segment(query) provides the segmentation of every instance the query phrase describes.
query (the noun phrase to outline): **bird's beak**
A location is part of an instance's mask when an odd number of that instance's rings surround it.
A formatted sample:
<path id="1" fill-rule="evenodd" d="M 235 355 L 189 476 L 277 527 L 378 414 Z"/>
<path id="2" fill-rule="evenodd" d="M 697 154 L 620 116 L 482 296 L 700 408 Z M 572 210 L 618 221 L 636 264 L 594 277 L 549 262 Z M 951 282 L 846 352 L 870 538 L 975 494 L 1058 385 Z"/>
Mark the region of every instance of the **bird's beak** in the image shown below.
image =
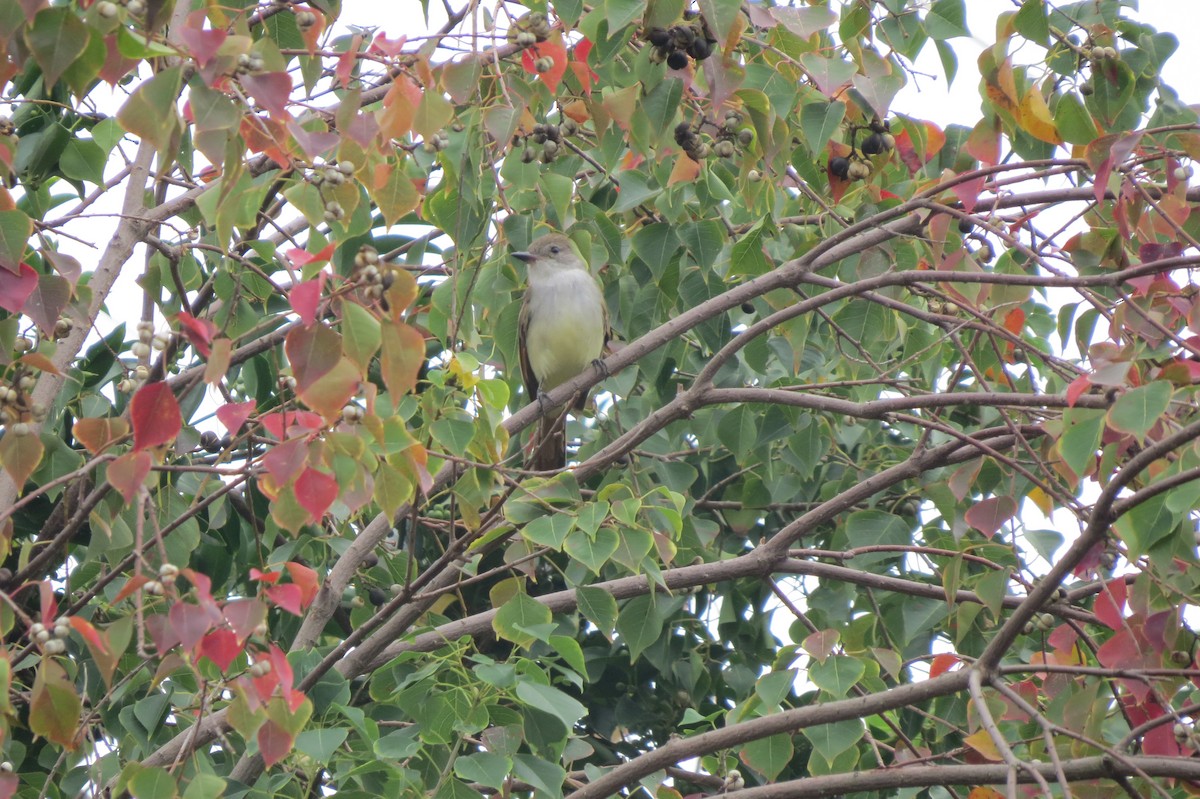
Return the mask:
<path id="1" fill-rule="evenodd" d="M 537 260 L 536 256 L 529 252 L 525 251 L 512 252 L 512 257 L 525 263 L 531 263 Z"/>

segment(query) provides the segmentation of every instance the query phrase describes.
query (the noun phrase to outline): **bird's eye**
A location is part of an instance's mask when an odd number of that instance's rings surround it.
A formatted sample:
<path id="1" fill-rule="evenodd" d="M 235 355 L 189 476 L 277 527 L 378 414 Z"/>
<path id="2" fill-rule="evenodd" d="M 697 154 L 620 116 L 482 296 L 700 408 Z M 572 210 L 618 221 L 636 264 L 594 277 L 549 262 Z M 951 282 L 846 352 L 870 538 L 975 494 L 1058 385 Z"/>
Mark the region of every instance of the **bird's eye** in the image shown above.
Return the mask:
<path id="1" fill-rule="evenodd" d="M 550 251 L 554 254 L 558 254 L 560 252 L 560 248 L 557 246 L 552 246 Z"/>

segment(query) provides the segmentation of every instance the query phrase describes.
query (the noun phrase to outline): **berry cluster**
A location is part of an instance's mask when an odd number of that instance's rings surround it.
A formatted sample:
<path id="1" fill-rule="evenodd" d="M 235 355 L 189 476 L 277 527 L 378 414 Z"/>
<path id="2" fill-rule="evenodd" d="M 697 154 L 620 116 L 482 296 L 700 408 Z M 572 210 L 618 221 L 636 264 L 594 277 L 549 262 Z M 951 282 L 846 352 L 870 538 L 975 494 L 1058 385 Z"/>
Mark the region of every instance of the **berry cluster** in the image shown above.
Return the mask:
<path id="1" fill-rule="evenodd" d="M 508 42 L 522 48 L 530 47 L 549 38 L 551 31 L 551 26 L 545 14 L 535 11 L 529 13 L 512 23 L 506 34 Z"/>
<path id="2" fill-rule="evenodd" d="M 124 6 L 129 14 L 136 16 L 144 14 L 146 10 L 146 6 L 143 0 L 124 0 L 120 2 L 110 2 L 110 0 L 101 0 L 96 6 L 96 12 L 102 17 L 106 19 L 114 19 L 118 14 L 119 10 L 119 6 Z"/>
<path id="3" fill-rule="evenodd" d="M 650 55 L 652 62 L 659 63 L 665 61 L 671 69 L 679 70 L 687 66 L 689 57 L 697 62 L 706 59 L 714 52 L 717 41 L 701 17 L 669 28 L 653 27 L 645 31 L 644 37 L 654 48 Z"/>
<path id="4" fill-rule="evenodd" d="M 296 25 L 302 32 L 310 29 L 317 24 L 318 18 L 314 12 L 306 10 L 297 11 L 295 18 Z"/>
<path id="5" fill-rule="evenodd" d="M 552 163 L 561 151 L 564 137 L 575 135 L 578 131 L 578 125 L 574 120 L 565 117 L 560 124 L 548 123 L 536 123 L 528 136 L 514 138 L 514 146 L 524 146 L 521 155 L 522 163 L 531 163 L 538 160 L 544 163 Z"/>
<path id="6" fill-rule="evenodd" d="M 895 139 L 890 130 L 890 123 L 874 118 L 867 127 L 871 132 L 856 149 L 853 145 L 849 156 L 835 156 L 830 159 L 828 165 L 829 173 L 842 180 L 864 180 L 871 176 L 873 169 L 868 157 L 889 153 L 895 148 Z M 859 129 L 855 128 L 854 132 L 855 138 Z"/>
<path id="7" fill-rule="evenodd" d="M 319 164 L 313 164 L 311 173 L 307 177 L 308 182 L 317 187 L 320 192 L 324 192 L 324 187 L 339 187 L 356 172 L 356 168 L 353 162 L 348 160 L 343 160 L 335 163 Z M 345 210 L 338 201 L 329 198 L 325 203 L 323 216 L 326 222 L 341 221 L 345 216 Z"/>
<path id="8" fill-rule="evenodd" d="M 711 146 L 689 122 L 682 122 L 675 128 L 674 137 L 675 141 L 693 161 L 702 160 L 712 153 L 722 158 L 732 158 L 737 152 L 738 146 L 747 147 L 754 141 L 754 133 L 750 128 L 742 127 L 743 117 L 739 112 L 731 110 L 726 113 L 722 124 L 716 131 L 715 140 Z"/>
<path id="9" fill-rule="evenodd" d="M 143 320 L 137 323 L 138 341 L 131 345 L 130 352 L 139 362 L 134 368 L 130 375 L 117 382 L 117 390 L 122 393 L 131 393 L 145 383 L 150 373 L 150 368 L 147 362 L 152 350 L 163 351 L 169 345 L 169 340 L 165 335 L 155 334 L 153 321 Z"/>

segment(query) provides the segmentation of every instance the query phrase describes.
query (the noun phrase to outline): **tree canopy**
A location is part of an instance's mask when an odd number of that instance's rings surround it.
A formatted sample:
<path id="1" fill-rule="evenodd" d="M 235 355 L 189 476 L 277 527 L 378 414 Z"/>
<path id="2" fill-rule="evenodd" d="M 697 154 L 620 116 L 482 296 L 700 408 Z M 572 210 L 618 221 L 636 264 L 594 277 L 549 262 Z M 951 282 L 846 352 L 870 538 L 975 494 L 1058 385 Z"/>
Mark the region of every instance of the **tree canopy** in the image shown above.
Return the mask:
<path id="1" fill-rule="evenodd" d="M 426 20 L 406 34 L 342 14 L 338 0 L 203 3 L 198 0 L 0 0 L 0 81 L 12 113 L 0 120 L 0 797 L 178 797 L 670 797 L 730 793 L 753 797 L 1189 796 L 1200 791 L 1200 665 L 1197 661 L 1200 327 L 1197 115 L 1159 75 L 1179 40 L 1142 22 L 1128 1 L 1013 2 L 990 31 L 967 30 L 965 0 L 856 0 L 780 5 L 722 0 L 543 0 L 410 6 Z M 525 269 L 509 255 L 551 229 L 569 234 L 602 283 L 616 340 L 599 365 L 532 404 L 521 385 L 515 339 Z M 985 37 L 977 106 L 929 121 L 895 100 L 929 51 L 951 83 L 968 37 Z M 596 399 L 569 419 L 570 467 L 550 474 L 525 469 L 531 428 L 581 390 Z"/>

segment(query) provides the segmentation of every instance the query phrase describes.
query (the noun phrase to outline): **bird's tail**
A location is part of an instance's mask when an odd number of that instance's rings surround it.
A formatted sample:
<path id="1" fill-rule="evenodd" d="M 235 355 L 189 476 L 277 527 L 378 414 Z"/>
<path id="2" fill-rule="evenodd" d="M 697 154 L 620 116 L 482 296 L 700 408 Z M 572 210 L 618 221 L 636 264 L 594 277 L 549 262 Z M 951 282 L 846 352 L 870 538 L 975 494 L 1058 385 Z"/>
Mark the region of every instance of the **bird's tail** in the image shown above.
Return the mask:
<path id="1" fill-rule="evenodd" d="M 532 443 L 533 449 L 529 468 L 538 471 L 544 471 L 562 469 L 566 464 L 566 415 L 561 408 L 544 416 L 540 419 L 537 433 Z"/>

